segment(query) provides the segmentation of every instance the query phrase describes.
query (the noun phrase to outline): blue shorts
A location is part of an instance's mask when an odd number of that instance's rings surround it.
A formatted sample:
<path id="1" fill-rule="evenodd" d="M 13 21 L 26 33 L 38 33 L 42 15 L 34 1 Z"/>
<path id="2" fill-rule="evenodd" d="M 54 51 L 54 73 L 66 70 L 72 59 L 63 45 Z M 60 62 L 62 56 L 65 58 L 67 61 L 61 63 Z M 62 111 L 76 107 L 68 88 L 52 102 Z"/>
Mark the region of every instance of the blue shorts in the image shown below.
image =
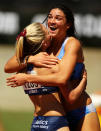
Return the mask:
<path id="1" fill-rule="evenodd" d="M 68 122 L 66 116 L 36 116 L 38 117 L 34 117 L 31 128 L 31 131 L 56 131 L 60 128 L 65 127 L 67 126 L 68 128 Z"/>
<path id="2" fill-rule="evenodd" d="M 78 109 L 73 110 L 67 113 L 67 119 L 69 123 L 69 128 L 70 126 L 71 131 L 74 131 L 80 120 L 81 119 L 87 114 L 92 112 L 96 112 L 96 110 L 92 103 L 86 106 L 84 106 Z"/>

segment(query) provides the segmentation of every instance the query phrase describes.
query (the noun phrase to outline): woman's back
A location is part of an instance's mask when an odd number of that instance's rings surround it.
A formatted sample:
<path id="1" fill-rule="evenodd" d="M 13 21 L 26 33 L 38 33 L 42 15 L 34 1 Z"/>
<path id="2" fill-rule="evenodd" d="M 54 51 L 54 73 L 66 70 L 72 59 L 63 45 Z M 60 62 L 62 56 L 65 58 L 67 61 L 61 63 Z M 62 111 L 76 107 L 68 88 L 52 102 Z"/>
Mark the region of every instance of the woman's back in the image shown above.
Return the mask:
<path id="1" fill-rule="evenodd" d="M 37 116 L 37 115 L 40 116 L 44 116 L 42 115 L 49 116 L 59 116 L 63 115 L 61 116 L 65 115 L 64 109 L 62 105 L 62 103 L 60 99 L 59 90 L 58 86 L 57 89 L 58 87 L 58 91 L 55 91 L 52 93 L 46 91 L 46 94 L 41 94 L 41 93 L 37 95 L 34 95 L 34 92 L 33 95 L 29 95 L 29 96 L 35 107 L 35 111 L 34 115 Z M 59 69 L 57 68 L 38 68 L 34 67 L 33 70 L 35 72 L 39 75 L 47 75 L 53 72 L 57 72 L 55 71 Z M 50 89 L 50 92 L 53 88 L 57 88 L 55 87 L 48 86 L 48 89 Z M 43 89 L 46 90 L 44 87 L 44 85 L 40 88 L 44 88 Z M 29 73 L 31 73 L 30 71 Z M 39 90 L 38 88 L 37 90 Z"/>

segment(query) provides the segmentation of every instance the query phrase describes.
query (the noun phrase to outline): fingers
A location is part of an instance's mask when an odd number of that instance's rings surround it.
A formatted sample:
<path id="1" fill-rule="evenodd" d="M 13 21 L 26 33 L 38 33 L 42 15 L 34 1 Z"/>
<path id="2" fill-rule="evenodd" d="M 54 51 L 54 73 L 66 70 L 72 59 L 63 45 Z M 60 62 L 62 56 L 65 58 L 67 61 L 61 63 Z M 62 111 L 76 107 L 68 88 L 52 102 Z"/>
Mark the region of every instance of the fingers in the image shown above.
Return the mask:
<path id="1" fill-rule="evenodd" d="M 41 64 L 41 68 L 42 67 L 50 68 L 54 66 L 51 64 L 52 65 L 48 64 L 50 65 L 46 64 Z"/>
<path id="2" fill-rule="evenodd" d="M 49 56 L 47 52 L 41 52 L 43 55 L 48 56 Z"/>
<path id="3" fill-rule="evenodd" d="M 47 61 L 58 63 L 60 61 L 57 59 L 51 58 Z"/>
<path id="4" fill-rule="evenodd" d="M 7 81 L 7 86 L 13 87 L 17 87 L 18 86 L 17 82 L 12 80 L 13 81 Z"/>
<path id="5" fill-rule="evenodd" d="M 84 73 L 87 74 L 87 70 L 85 68 Z"/>
<path id="6" fill-rule="evenodd" d="M 57 57 L 53 56 L 50 56 L 46 53 L 48 52 L 40 52 L 40 53 L 34 56 L 31 56 L 30 57 L 29 63 L 31 63 L 35 65 L 37 67 L 53 67 L 51 66 L 55 65 L 59 63 L 59 59 Z M 35 56 L 36 56 L 36 57 L 35 58 Z M 34 60 L 33 58 L 34 57 Z"/>
<path id="7" fill-rule="evenodd" d="M 41 63 L 40 64 L 41 67 L 46 67 L 50 68 L 57 64 L 57 62 L 49 61 L 44 61 Z"/>
<path id="8" fill-rule="evenodd" d="M 57 64 L 59 61 L 60 60 L 56 57 L 54 57 L 46 56 L 44 61 L 56 62 Z"/>
<path id="9" fill-rule="evenodd" d="M 49 60 L 54 61 L 58 61 L 59 59 L 58 58 L 54 56 L 50 56 L 45 52 L 43 52 L 43 56 L 44 54 L 48 61 Z"/>
<path id="10" fill-rule="evenodd" d="M 44 62 L 43 60 L 43 64 L 54 65 L 58 64 L 58 61 L 45 60 Z"/>
<path id="11" fill-rule="evenodd" d="M 8 81 L 8 78 L 6 82 L 8 83 L 12 82 L 10 83 L 15 82 L 16 82 L 15 79 L 9 79 Z"/>
<path id="12" fill-rule="evenodd" d="M 87 77 L 87 73 L 86 68 L 83 73 L 83 76 Z"/>
<path id="13" fill-rule="evenodd" d="M 48 67 L 49 68 L 53 66 L 54 65 L 58 64 L 59 62 L 58 58 L 55 57 L 45 56 L 43 60 L 39 61 L 37 64 L 42 67 Z"/>
<path id="14" fill-rule="evenodd" d="M 18 86 L 16 79 L 15 81 L 15 76 L 13 76 L 6 79 L 7 86 L 16 87 Z"/>
<path id="15" fill-rule="evenodd" d="M 17 84 L 11 83 L 6 85 L 12 87 L 17 87 Z"/>
<path id="16" fill-rule="evenodd" d="M 10 76 L 12 77 L 9 77 L 5 80 L 11 80 L 15 78 L 15 76 Z"/>

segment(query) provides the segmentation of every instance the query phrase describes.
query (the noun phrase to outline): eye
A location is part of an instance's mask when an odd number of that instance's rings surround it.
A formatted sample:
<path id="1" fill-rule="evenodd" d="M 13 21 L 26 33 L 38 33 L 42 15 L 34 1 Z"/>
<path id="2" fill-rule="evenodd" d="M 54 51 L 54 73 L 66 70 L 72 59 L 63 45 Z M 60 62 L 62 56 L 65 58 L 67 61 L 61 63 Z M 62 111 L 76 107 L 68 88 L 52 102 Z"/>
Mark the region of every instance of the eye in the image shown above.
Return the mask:
<path id="1" fill-rule="evenodd" d="M 57 16 L 56 19 L 59 20 L 63 20 L 63 17 L 59 16 Z"/>
<path id="2" fill-rule="evenodd" d="M 48 15 L 48 19 L 51 19 L 52 17 L 52 15 Z"/>

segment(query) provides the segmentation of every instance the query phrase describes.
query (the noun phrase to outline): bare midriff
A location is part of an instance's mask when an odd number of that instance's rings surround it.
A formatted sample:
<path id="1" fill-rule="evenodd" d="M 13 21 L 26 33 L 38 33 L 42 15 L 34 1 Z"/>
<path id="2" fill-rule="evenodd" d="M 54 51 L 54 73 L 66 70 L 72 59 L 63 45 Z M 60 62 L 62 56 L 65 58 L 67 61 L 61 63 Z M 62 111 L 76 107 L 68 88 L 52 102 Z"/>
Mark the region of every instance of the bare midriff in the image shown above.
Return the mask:
<path id="1" fill-rule="evenodd" d="M 65 114 L 65 112 L 61 102 L 59 96 L 58 92 L 55 93 L 43 95 L 35 95 L 29 96 L 33 103 L 35 108 L 34 115 L 35 116 L 64 116 Z"/>
<path id="2" fill-rule="evenodd" d="M 61 100 L 59 92 L 54 92 L 54 93 L 42 95 L 35 95 L 29 96 L 34 105 L 35 109 L 34 112 L 34 116 L 64 116 L 65 114 L 65 112 L 63 106 L 61 102 Z M 35 71 L 38 73 L 36 74 L 43 75 L 48 75 L 50 73 L 54 72 L 54 69 L 42 68 L 34 68 L 34 72 Z M 50 86 L 49 88 L 51 88 Z"/>

